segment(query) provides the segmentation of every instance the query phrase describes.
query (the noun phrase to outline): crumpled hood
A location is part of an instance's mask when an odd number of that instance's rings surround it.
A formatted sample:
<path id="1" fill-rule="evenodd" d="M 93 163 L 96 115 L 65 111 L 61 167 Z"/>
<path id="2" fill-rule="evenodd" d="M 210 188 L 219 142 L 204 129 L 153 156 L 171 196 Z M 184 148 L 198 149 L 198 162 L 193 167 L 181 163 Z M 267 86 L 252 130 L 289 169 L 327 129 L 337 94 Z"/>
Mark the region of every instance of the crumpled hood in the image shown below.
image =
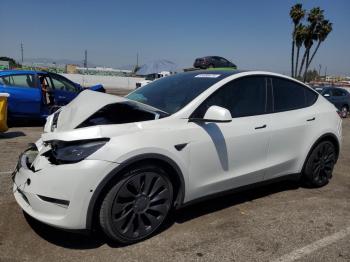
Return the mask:
<path id="1" fill-rule="evenodd" d="M 91 115 L 106 105 L 115 103 L 124 102 L 129 100 L 122 97 L 107 94 L 88 90 L 84 90 L 73 100 L 69 104 L 65 106 L 59 111 L 59 115 L 57 121 L 56 131 L 66 131 L 74 129 Z"/>

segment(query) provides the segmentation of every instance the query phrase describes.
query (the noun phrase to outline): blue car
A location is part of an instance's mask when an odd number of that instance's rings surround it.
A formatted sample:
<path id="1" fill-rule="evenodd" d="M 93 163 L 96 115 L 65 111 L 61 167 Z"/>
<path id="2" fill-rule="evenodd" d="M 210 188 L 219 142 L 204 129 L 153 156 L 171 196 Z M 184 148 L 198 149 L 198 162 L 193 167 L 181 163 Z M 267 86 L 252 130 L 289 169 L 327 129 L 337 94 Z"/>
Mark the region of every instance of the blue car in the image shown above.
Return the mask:
<path id="1" fill-rule="evenodd" d="M 348 115 L 350 107 L 350 93 L 346 90 L 342 88 L 334 87 L 316 87 L 315 90 L 322 95 L 329 101 L 339 110 L 341 117 L 346 118 Z"/>
<path id="2" fill-rule="evenodd" d="M 7 70 L 5 71 L 0 71 L 0 93 L 9 93 L 10 95 L 8 102 L 8 119 L 11 120 L 27 118 L 25 119 L 44 119 L 58 108 L 67 104 L 76 97 L 79 93 L 85 89 L 80 85 L 69 80 L 61 75 L 49 72 L 37 71 Z M 91 90 L 105 92 L 105 90 L 102 85 L 97 85 L 89 88 Z"/>

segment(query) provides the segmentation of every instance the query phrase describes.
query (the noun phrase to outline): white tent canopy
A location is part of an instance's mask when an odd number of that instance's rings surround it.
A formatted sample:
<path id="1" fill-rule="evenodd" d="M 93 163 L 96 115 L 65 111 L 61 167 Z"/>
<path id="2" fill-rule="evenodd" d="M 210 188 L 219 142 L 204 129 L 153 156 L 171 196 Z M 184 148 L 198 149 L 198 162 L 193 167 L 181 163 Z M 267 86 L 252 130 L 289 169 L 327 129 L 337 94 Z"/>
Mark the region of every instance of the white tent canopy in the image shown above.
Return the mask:
<path id="1" fill-rule="evenodd" d="M 162 59 L 161 60 L 157 60 L 151 61 L 141 66 L 139 70 L 136 72 L 138 76 L 139 75 L 147 75 L 152 74 L 159 73 L 163 71 L 176 72 L 178 71 L 178 65 L 173 62 L 168 60 Z"/>

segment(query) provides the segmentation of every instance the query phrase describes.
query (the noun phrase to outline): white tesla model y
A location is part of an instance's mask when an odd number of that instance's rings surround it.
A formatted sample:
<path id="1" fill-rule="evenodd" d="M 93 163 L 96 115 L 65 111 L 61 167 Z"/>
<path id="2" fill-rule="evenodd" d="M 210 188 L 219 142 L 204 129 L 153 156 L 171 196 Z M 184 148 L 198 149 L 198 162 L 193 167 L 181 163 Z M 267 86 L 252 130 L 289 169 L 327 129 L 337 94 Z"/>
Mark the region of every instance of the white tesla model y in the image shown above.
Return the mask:
<path id="1" fill-rule="evenodd" d="M 18 203 L 25 212 L 36 219 L 50 225 L 65 229 L 93 229 L 97 224 L 111 239 L 125 243 L 131 243 L 147 238 L 161 226 L 171 209 L 180 207 L 194 200 L 225 191 L 280 178 L 301 179 L 313 187 L 325 186 L 332 176 L 333 168 L 338 158 L 341 141 L 341 120 L 334 106 L 316 92 L 304 84 L 286 76 L 262 71 L 208 70 L 182 73 L 160 79 L 134 91 L 124 98 L 85 90 L 74 100 L 48 118 L 41 138 L 20 156 L 19 162 L 13 176 L 13 192 Z"/>

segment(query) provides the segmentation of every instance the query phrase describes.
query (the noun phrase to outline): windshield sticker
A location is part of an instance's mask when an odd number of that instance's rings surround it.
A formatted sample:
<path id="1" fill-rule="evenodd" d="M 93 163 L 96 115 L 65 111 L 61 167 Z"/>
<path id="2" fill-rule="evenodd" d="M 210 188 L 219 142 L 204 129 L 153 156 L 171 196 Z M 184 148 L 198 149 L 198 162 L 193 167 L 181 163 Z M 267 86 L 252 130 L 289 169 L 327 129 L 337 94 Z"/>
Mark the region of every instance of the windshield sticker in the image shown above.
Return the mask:
<path id="1" fill-rule="evenodd" d="M 200 75 L 196 75 L 195 78 L 216 78 L 220 76 L 220 74 L 198 74 Z"/>

